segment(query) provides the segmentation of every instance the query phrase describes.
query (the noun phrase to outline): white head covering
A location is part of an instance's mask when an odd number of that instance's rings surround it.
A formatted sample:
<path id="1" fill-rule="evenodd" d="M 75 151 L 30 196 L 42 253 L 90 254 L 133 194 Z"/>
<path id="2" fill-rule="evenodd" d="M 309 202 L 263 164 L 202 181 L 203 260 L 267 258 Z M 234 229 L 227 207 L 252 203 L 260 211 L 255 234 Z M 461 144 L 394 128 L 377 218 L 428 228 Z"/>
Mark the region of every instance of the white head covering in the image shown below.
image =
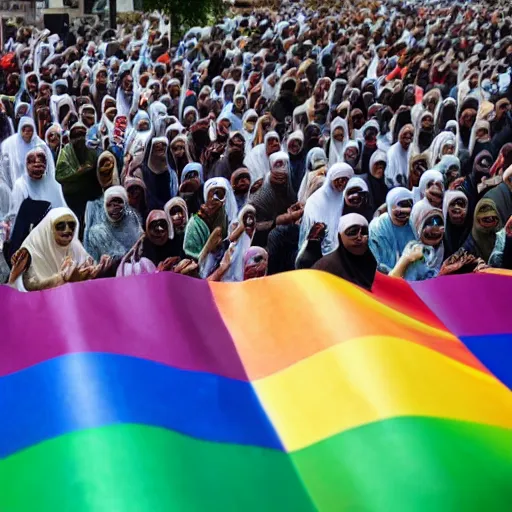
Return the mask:
<path id="1" fill-rule="evenodd" d="M 333 183 L 336 179 L 344 177 L 349 178 L 355 173 L 349 164 L 339 162 L 328 169 L 326 178 L 321 188 L 312 194 L 306 202 L 300 232 L 299 248 L 301 247 L 308 235 L 310 230 L 315 223 L 320 222 L 324 223 L 327 228 L 327 232 L 322 244 L 322 252 L 324 255 L 335 250 L 338 245 L 337 229 L 340 218 L 343 212 L 344 200 L 344 193 L 340 192 L 334 188 Z"/>
<path id="2" fill-rule="evenodd" d="M 424 172 L 420 179 L 418 189 L 419 187 L 420 198 L 424 198 L 427 185 L 430 181 L 439 182 L 444 191 L 444 182 L 443 175 L 438 171 L 432 169 Z"/>
<path id="3" fill-rule="evenodd" d="M 392 208 L 398 205 L 402 201 L 409 200 L 413 200 L 413 192 L 403 187 L 396 187 L 388 192 L 386 199 L 386 203 L 388 214 L 391 214 Z"/>
<path id="4" fill-rule="evenodd" d="M 338 162 L 342 162 L 344 158 L 344 150 L 349 138 L 348 125 L 346 120 L 342 118 L 338 117 L 332 121 L 331 125 L 331 129 L 329 151 L 329 165 L 331 166 Z M 343 141 L 341 142 L 334 140 L 334 131 L 340 127 L 343 129 L 344 133 Z"/>
<path id="5" fill-rule="evenodd" d="M 53 177 L 55 176 L 55 165 L 51 151 L 48 147 L 37 134 L 35 123 L 33 119 L 25 116 L 20 119 L 17 133 L 7 138 L 1 145 L 2 160 L 1 164 L 2 170 L 2 176 L 4 180 L 12 190 L 16 180 L 24 174 L 26 166 L 26 157 L 28 152 L 36 146 L 43 146 L 47 157 L 47 174 Z M 33 127 L 33 134 L 31 139 L 27 144 L 22 137 L 22 129 L 27 126 Z"/>
<path id="6" fill-rule="evenodd" d="M 46 159 L 46 170 L 42 178 L 38 180 L 33 180 L 28 174 L 27 166 L 23 175 L 16 180 L 13 190 L 12 197 L 12 208 L 11 213 L 16 216 L 22 203 L 26 198 L 30 198 L 34 200 L 50 201 L 52 208 L 63 207 L 67 207 L 66 203 L 63 196 L 61 185 L 56 181 L 54 176 L 49 175 L 48 171 L 48 157 L 42 144 L 27 152 L 25 163 L 31 154 L 42 152 Z"/>
<path id="7" fill-rule="evenodd" d="M 238 210 L 235 197 L 232 189 L 230 184 L 226 178 L 220 177 L 216 177 L 210 179 L 206 181 L 203 192 L 204 196 L 203 198 L 205 203 L 207 200 L 209 191 L 213 188 L 224 188 L 226 195 L 225 194 L 224 206 L 225 210 L 228 220 L 228 224 L 231 224 L 237 217 L 237 212 Z"/>
<path id="8" fill-rule="evenodd" d="M 343 216 L 339 219 L 338 229 L 338 233 L 344 233 L 346 229 L 352 226 L 364 226 L 362 227 L 368 226 L 368 222 L 365 217 L 357 213 L 350 213 Z"/>
<path id="9" fill-rule="evenodd" d="M 450 205 L 455 199 L 460 198 L 464 199 L 468 205 L 468 199 L 465 193 L 458 190 L 454 191 L 450 190 L 445 193 L 443 200 L 443 215 L 446 224 L 448 214 L 448 210 Z"/>
<path id="10" fill-rule="evenodd" d="M 84 263 L 89 257 L 78 238 L 79 226 L 78 220 L 74 213 L 68 208 L 62 207 L 52 209 L 36 227 L 32 230 L 23 243 L 21 247 L 27 249 L 31 257 L 30 269 L 38 279 L 46 279 L 52 277 L 60 271 L 63 262 L 66 257 L 70 256 L 73 261 L 79 265 Z M 54 233 L 53 227 L 62 216 L 72 216 L 76 223 L 76 226 L 73 239 L 69 245 L 65 247 L 60 246 L 56 243 Z"/>

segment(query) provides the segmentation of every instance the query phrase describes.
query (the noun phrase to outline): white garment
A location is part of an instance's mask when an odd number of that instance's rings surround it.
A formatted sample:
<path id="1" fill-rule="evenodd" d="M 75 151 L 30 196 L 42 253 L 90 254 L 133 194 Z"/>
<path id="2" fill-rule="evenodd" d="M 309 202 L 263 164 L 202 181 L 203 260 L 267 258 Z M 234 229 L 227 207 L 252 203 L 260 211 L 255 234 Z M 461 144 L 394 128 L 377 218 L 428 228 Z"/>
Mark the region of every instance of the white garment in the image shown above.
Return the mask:
<path id="1" fill-rule="evenodd" d="M 23 243 L 21 247 L 27 249 L 31 257 L 30 269 L 37 279 L 42 280 L 50 278 L 60 271 L 63 262 L 66 257 L 70 256 L 75 263 L 79 265 L 83 264 L 89 257 L 78 238 L 79 226 L 78 220 L 73 212 L 66 207 L 52 209 L 44 218 L 29 234 Z M 59 219 L 65 216 L 72 216 L 76 222 L 76 226 L 73 239 L 69 245 L 65 247 L 58 245 L 55 240 L 53 227 Z M 16 287 L 21 291 L 25 291 L 22 279 L 22 275 L 16 282 Z"/>
<path id="2" fill-rule="evenodd" d="M 38 146 L 42 146 L 45 152 L 47 160 L 47 174 L 53 178 L 55 175 L 55 165 L 51 151 L 41 138 L 37 136 L 35 124 L 31 118 L 27 117 L 22 117 L 19 124 L 17 133 L 7 138 L 0 146 L 1 160 L 1 179 L 12 189 L 16 180 L 24 174 L 26 165 L 26 156 L 28 152 Z M 21 136 L 22 128 L 30 124 L 33 127 L 34 133 L 30 142 L 26 143 Z"/>
<path id="3" fill-rule="evenodd" d="M 385 171 L 385 177 L 386 185 L 390 188 L 401 186 L 407 187 L 409 172 L 408 168 L 409 160 L 409 150 L 404 150 L 400 142 L 397 142 L 391 146 L 388 152 L 388 162 Z"/>
<path id="4" fill-rule="evenodd" d="M 300 228 L 299 247 L 306 241 L 310 231 L 314 224 L 318 222 L 324 223 L 327 229 L 325 237 L 321 244 L 322 250 L 322 254 L 325 255 L 336 249 L 338 245 L 338 228 L 339 220 L 343 214 L 344 198 L 344 192 L 339 192 L 334 188 L 333 183 L 336 179 L 345 177 L 350 179 L 355 173 L 349 164 L 343 163 L 334 164 L 328 171 L 325 181 L 320 189 L 313 193 L 306 203 Z"/>
<path id="5" fill-rule="evenodd" d="M 344 154 L 344 150 L 347 143 L 349 139 L 348 125 L 345 119 L 338 117 L 332 121 L 331 126 L 329 152 L 329 166 L 332 166 L 337 163 L 343 162 Z M 343 141 L 340 142 L 335 140 L 333 136 L 336 129 L 341 127 L 344 132 L 344 136 Z"/>

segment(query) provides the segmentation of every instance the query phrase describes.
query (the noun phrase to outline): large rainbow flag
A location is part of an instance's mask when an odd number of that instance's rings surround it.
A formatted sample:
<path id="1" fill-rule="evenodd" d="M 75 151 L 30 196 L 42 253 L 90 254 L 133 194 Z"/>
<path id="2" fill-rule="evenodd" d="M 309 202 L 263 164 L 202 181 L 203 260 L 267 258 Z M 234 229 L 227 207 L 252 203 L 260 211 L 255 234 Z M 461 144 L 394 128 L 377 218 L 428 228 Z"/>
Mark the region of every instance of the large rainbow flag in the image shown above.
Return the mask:
<path id="1" fill-rule="evenodd" d="M 453 276 L 415 284 L 379 276 L 371 294 L 330 275 L 313 271 L 299 271 L 239 284 L 213 284 L 173 274 L 163 274 L 83 283 L 38 293 L 22 294 L 7 288 L 0 289 L 3 322 L 0 331 L 0 512 L 336 511 L 373 512 L 503 512 L 512 509 L 512 276 L 504 275 Z"/>

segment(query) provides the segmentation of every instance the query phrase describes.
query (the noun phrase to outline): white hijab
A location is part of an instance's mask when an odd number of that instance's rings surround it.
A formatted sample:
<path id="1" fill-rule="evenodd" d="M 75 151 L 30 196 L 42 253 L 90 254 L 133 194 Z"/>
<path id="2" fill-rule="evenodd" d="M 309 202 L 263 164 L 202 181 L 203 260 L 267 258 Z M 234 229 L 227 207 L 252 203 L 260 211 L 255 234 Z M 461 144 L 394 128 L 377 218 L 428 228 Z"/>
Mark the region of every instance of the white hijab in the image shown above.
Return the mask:
<path id="1" fill-rule="evenodd" d="M 344 156 L 344 150 L 349 138 L 348 125 L 346 120 L 340 117 L 337 117 L 332 121 L 331 126 L 330 140 L 329 151 L 329 166 L 332 166 L 337 163 L 343 162 Z M 333 136 L 336 129 L 341 127 L 344 132 L 344 137 L 342 142 L 336 141 Z"/>
<path id="2" fill-rule="evenodd" d="M 55 177 L 48 174 L 48 158 L 46 165 L 46 170 L 43 176 L 40 180 L 34 180 L 29 176 L 27 166 L 23 175 L 17 179 L 14 185 L 12 196 L 12 208 L 11 213 L 16 216 L 23 201 L 28 198 L 35 200 L 49 201 L 52 208 L 63 207 L 67 207 L 62 191 L 62 187 L 55 179 Z M 26 156 L 25 162 L 31 154 L 35 154 L 41 151 L 47 156 L 43 146 L 39 146 L 29 151 Z"/>
<path id="3" fill-rule="evenodd" d="M 23 176 L 26 166 L 26 157 L 28 152 L 37 146 L 42 146 L 45 151 L 47 159 L 47 174 L 53 177 L 55 176 L 55 165 L 51 151 L 42 139 L 37 134 L 35 123 L 33 119 L 29 117 L 22 117 L 19 124 L 17 133 L 7 138 L 1 145 L 1 166 L 3 181 L 12 189 L 17 179 Z M 34 131 L 31 139 L 28 143 L 24 141 L 21 134 L 24 127 L 31 125 Z"/>
<path id="4" fill-rule="evenodd" d="M 350 179 L 354 176 L 354 172 L 351 166 L 345 163 L 337 163 L 328 169 L 326 179 L 321 188 L 312 194 L 306 203 L 300 229 L 299 248 L 305 242 L 313 225 L 318 222 L 322 222 L 326 225 L 327 229 L 326 235 L 322 243 L 322 255 L 330 253 L 338 247 L 338 234 L 337 230 L 340 219 L 343 213 L 344 199 L 344 192 L 339 192 L 334 188 L 333 183 L 336 179 L 344 177 Z"/>
<path id="5" fill-rule="evenodd" d="M 52 209 L 36 227 L 32 230 L 23 243 L 21 247 L 27 249 L 31 257 L 30 268 L 37 278 L 41 280 L 50 278 L 59 272 L 63 262 L 66 257 L 70 256 L 73 261 L 79 265 L 83 264 L 89 257 L 78 238 L 79 226 L 78 220 L 73 212 L 66 207 Z M 70 244 L 66 247 L 59 246 L 55 240 L 53 227 L 61 217 L 71 215 L 76 222 L 76 226 L 73 239 Z M 22 291 L 24 291 L 21 275 L 16 282 L 16 287 Z"/>

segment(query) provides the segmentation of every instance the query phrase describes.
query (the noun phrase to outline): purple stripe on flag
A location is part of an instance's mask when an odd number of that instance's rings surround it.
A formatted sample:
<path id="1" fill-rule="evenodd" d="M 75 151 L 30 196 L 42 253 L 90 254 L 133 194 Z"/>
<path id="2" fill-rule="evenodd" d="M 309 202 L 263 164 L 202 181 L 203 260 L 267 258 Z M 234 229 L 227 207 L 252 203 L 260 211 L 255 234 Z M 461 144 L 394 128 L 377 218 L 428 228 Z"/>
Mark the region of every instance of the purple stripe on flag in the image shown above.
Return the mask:
<path id="1" fill-rule="evenodd" d="M 140 357 L 183 369 L 207 372 L 240 380 L 248 380 L 230 335 L 219 313 L 207 282 L 169 273 L 162 274 L 94 281 L 71 285 L 41 292 L 21 293 L 6 287 L 0 287 L 0 302 L 3 307 L 4 323 L 0 346 L 0 376 L 8 374 L 60 355 L 78 352 L 103 352 Z"/>
<path id="2" fill-rule="evenodd" d="M 503 302 L 508 300 L 512 284 L 512 277 L 493 274 L 467 274 L 442 277 L 426 281 L 409 283 L 418 295 L 444 324 L 451 331 L 457 336 L 474 336 L 512 333 L 512 316 L 503 314 Z"/>

